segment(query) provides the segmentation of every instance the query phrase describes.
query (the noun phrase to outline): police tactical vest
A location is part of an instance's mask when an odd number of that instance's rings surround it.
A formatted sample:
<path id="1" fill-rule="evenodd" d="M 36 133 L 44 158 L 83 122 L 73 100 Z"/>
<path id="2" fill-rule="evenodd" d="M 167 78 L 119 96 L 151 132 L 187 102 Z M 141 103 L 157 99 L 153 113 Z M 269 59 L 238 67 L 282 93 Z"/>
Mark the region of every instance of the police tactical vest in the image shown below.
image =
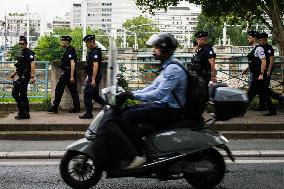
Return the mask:
<path id="1" fill-rule="evenodd" d="M 207 50 L 208 45 L 206 44 L 199 50 L 193 58 L 192 60 L 191 71 L 195 72 L 198 76 L 203 77 L 201 76 L 211 75 L 211 67 L 206 54 L 207 53 L 206 49 Z"/>
<path id="2" fill-rule="evenodd" d="M 16 67 L 17 74 L 20 76 L 23 76 L 30 77 L 31 67 L 31 63 L 34 58 L 34 52 L 27 48 L 23 49 L 22 49 L 20 54 L 17 58 L 17 63 L 13 65 Z"/>
<path id="3" fill-rule="evenodd" d="M 266 59 L 266 69 L 268 69 L 270 62 L 270 56 L 273 56 L 272 50 L 273 52 L 273 47 L 271 45 L 267 44 L 266 44 L 261 47 L 263 47 Z M 274 65 L 273 66 L 274 68 Z"/>
<path id="4" fill-rule="evenodd" d="M 255 57 L 255 55 L 254 54 L 258 46 L 259 48 L 259 45 L 258 45 L 255 46 L 255 47 L 247 56 L 249 63 L 249 69 L 251 73 L 259 74 L 261 71 L 261 59 L 259 57 Z"/>
<path id="5" fill-rule="evenodd" d="M 77 63 L 77 56 L 76 51 L 72 46 L 68 46 L 66 49 L 66 50 L 62 58 L 61 57 L 61 62 L 59 66 L 62 69 L 66 71 L 71 69 L 71 63 L 70 58 L 72 58 L 75 62 L 76 63 Z M 76 64 L 75 65 L 75 70 L 76 68 Z M 72 57 L 69 56 L 71 55 Z"/>
<path id="6" fill-rule="evenodd" d="M 94 60 L 93 54 L 94 56 L 94 51 L 97 51 L 98 60 L 95 61 L 98 61 L 98 69 L 97 76 L 101 71 L 101 64 L 102 62 L 101 49 L 96 47 L 92 49 L 87 53 L 86 59 L 86 63 L 84 64 L 84 68 L 85 72 L 87 75 L 91 75 L 93 72 L 93 65 L 95 58 Z"/>

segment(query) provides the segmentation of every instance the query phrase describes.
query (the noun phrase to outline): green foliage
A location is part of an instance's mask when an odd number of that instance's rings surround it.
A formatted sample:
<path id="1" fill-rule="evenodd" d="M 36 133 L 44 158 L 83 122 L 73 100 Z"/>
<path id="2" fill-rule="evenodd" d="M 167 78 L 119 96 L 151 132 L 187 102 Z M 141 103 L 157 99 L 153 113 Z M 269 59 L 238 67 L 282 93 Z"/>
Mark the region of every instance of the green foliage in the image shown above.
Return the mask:
<path id="1" fill-rule="evenodd" d="M 195 32 L 200 31 L 208 31 L 209 33 L 208 40 L 209 38 L 209 44 L 214 45 L 218 44 L 220 38 L 221 39 L 222 39 L 223 31 L 224 24 L 220 22 L 216 23 L 210 18 L 206 17 L 203 13 L 201 13 L 198 18 L 198 24 L 197 24 Z M 227 37 L 230 38 L 231 42 L 232 45 L 241 46 L 247 45 L 247 31 L 245 31 L 246 26 L 247 28 L 246 22 L 243 22 L 239 21 L 238 25 L 231 25 L 227 26 Z M 191 41 L 195 40 L 195 38 L 193 35 Z"/>
<path id="2" fill-rule="evenodd" d="M 17 44 L 15 45 L 8 51 L 7 58 L 8 61 L 16 61 L 18 56 L 19 56 L 20 50 L 21 50 L 19 45 Z"/>
<path id="3" fill-rule="evenodd" d="M 129 88 L 127 80 L 126 81 L 124 74 L 125 76 L 126 68 L 127 67 L 120 66 L 119 70 L 121 74 L 118 76 L 120 76 L 120 80 L 119 78 L 117 85 L 118 83 L 118 86 L 122 87 L 125 91 L 129 91 Z"/>
<path id="4" fill-rule="evenodd" d="M 145 48 L 147 47 L 146 42 L 152 34 L 152 32 L 159 32 L 159 29 L 155 26 L 153 25 L 153 21 L 149 19 L 142 16 L 141 16 L 130 19 L 126 20 L 126 21 L 123 25 L 123 27 L 127 29 L 129 31 L 133 32 L 132 34 L 129 32 L 127 32 L 127 38 L 128 46 L 130 47 L 134 47 L 135 41 L 134 33 L 138 34 L 137 35 L 137 39 L 138 47 L 141 48 Z M 123 40 L 122 38 L 118 38 L 118 42 L 119 44 L 123 42 Z"/>
<path id="5" fill-rule="evenodd" d="M 72 37 L 73 41 L 72 39 L 71 45 L 77 50 L 78 59 L 80 60 L 81 59 L 83 44 L 83 40 L 82 42 L 83 36 L 82 29 L 78 27 L 73 29 L 68 28 L 64 27 L 65 28 L 56 28 L 53 33 L 52 35 L 47 35 L 43 36 L 39 39 L 37 47 L 33 50 L 36 52 L 36 56 L 37 60 L 45 60 L 49 61 L 60 60 L 65 50 L 65 49 L 61 48 L 60 41 L 60 37 L 64 35 L 68 35 Z M 106 47 L 108 47 L 108 38 L 105 33 L 99 30 L 93 30 L 89 28 L 87 28 L 87 34 L 95 34 L 96 36 L 96 40 L 101 43 Z"/>
<path id="6" fill-rule="evenodd" d="M 128 99 L 127 99 L 125 103 L 122 105 L 122 109 L 129 106 L 133 106 L 141 104 L 142 102 L 138 100 L 132 99 L 134 100 Z"/>
<path id="7" fill-rule="evenodd" d="M 36 60 L 41 61 L 50 61 L 59 60 L 61 57 L 63 53 L 63 49 L 60 48 L 60 42 L 58 38 L 58 37 L 51 35 L 46 35 L 39 38 L 37 47 L 34 49 L 36 56 Z"/>
<path id="8" fill-rule="evenodd" d="M 46 111 L 50 108 L 51 104 L 51 99 L 49 96 L 47 99 L 43 99 L 41 106 L 41 110 Z"/>
<path id="9" fill-rule="evenodd" d="M 204 15 L 214 21 L 214 23 L 231 22 L 230 24 L 239 23 L 245 21 L 249 23 L 258 22 L 262 22 L 266 27 L 270 29 L 273 36 L 277 43 L 280 47 L 280 53 L 283 54 L 284 52 L 284 27 L 282 19 L 284 15 L 284 0 L 189 0 L 186 1 L 200 5 L 201 5 Z M 167 7 L 178 4 L 182 0 L 154 0 L 156 1 L 148 0 L 136 0 L 136 4 L 145 11 L 148 11 L 152 13 L 157 9 L 167 9 Z M 272 22 L 266 21 L 268 16 Z"/>
<path id="10" fill-rule="evenodd" d="M 222 31 L 223 25 L 221 23 L 215 24 L 213 23 L 211 19 L 204 16 L 204 14 L 200 14 L 198 17 L 198 23 L 196 27 L 196 31 L 194 32 L 201 31 L 207 31 L 208 33 L 209 44 L 213 46 L 213 45 L 218 43 L 218 39 L 221 38 L 222 38 Z M 193 38 L 195 39 L 194 35 Z"/>

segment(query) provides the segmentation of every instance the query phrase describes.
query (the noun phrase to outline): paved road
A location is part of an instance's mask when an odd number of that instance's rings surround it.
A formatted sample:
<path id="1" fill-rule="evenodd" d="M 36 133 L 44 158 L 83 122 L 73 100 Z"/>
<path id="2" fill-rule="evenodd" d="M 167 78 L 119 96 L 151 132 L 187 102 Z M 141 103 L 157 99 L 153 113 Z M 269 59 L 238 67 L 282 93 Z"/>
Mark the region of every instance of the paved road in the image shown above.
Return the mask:
<path id="1" fill-rule="evenodd" d="M 0 188 L 19 189 L 68 189 L 69 187 L 62 181 L 58 172 L 58 168 L 59 160 L 0 160 Z M 284 158 L 255 159 L 247 158 L 239 159 L 237 163 L 230 163 L 228 160 L 227 168 L 228 170 L 223 182 L 216 188 L 219 189 L 283 189 L 284 183 Z M 187 184 L 185 180 L 179 180 L 162 182 L 150 179 L 136 179 L 132 178 L 114 179 L 103 179 L 98 184 L 96 188 L 107 189 L 171 189 L 177 188 L 178 189 L 192 189 L 192 187 Z"/>

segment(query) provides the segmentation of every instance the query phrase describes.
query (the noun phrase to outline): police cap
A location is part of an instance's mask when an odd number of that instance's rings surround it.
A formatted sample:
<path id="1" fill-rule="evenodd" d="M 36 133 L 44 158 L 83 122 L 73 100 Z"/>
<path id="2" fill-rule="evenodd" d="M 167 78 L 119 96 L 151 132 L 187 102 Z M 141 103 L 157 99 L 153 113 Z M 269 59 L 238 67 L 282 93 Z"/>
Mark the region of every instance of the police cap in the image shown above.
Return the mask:
<path id="1" fill-rule="evenodd" d="M 209 36 L 208 35 L 208 32 L 202 31 L 198 31 L 195 35 L 196 38 L 205 37 Z"/>
<path id="2" fill-rule="evenodd" d="M 20 36 L 19 41 L 25 41 L 23 42 L 27 43 L 27 38 L 24 36 Z"/>
<path id="3" fill-rule="evenodd" d="M 260 38 L 268 38 L 268 34 L 264 32 L 263 31 L 260 35 Z"/>
<path id="4" fill-rule="evenodd" d="M 91 40 L 95 40 L 95 35 L 86 35 L 83 39 L 84 42 L 87 42 Z"/>
<path id="5" fill-rule="evenodd" d="M 258 38 L 260 37 L 260 35 L 257 31 L 253 30 L 250 30 L 248 33 L 248 35 L 253 37 Z"/>
<path id="6" fill-rule="evenodd" d="M 61 36 L 60 40 L 61 38 L 61 41 L 66 41 L 71 42 L 72 41 L 72 37 L 65 35 L 67 36 Z"/>

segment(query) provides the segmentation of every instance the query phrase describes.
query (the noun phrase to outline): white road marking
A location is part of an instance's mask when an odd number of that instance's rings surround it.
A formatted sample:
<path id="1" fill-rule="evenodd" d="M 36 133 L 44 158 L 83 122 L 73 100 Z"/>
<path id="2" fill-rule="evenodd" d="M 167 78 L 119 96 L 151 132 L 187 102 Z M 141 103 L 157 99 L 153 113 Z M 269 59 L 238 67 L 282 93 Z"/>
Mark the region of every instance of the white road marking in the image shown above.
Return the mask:
<path id="1" fill-rule="evenodd" d="M 61 160 L 1 160 L 0 162 L 0 166 L 48 166 L 59 165 L 60 161 Z M 274 164 L 284 163 L 284 159 L 244 159 L 238 160 L 238 159 L 234 162 L 228 159 L 227 159 L 224 161 L 228 164 L 267 164 L 276 163 Z"/>
<path id="2" fill-rule="evenodd" d="M 251 159 L 247 160 L 237 160 L 234 162 L 233 162 L 230 160 L 226 160 L 226 163 L 229 164 L 235 164 L 233 163 L 238 164 L 264 164 L 279 163 L 284 163 L 284 159 L 280 159 L 278 160 L 274 159 L 270 159 L 260 160 L 262 159 L 254 160 Z"/>

